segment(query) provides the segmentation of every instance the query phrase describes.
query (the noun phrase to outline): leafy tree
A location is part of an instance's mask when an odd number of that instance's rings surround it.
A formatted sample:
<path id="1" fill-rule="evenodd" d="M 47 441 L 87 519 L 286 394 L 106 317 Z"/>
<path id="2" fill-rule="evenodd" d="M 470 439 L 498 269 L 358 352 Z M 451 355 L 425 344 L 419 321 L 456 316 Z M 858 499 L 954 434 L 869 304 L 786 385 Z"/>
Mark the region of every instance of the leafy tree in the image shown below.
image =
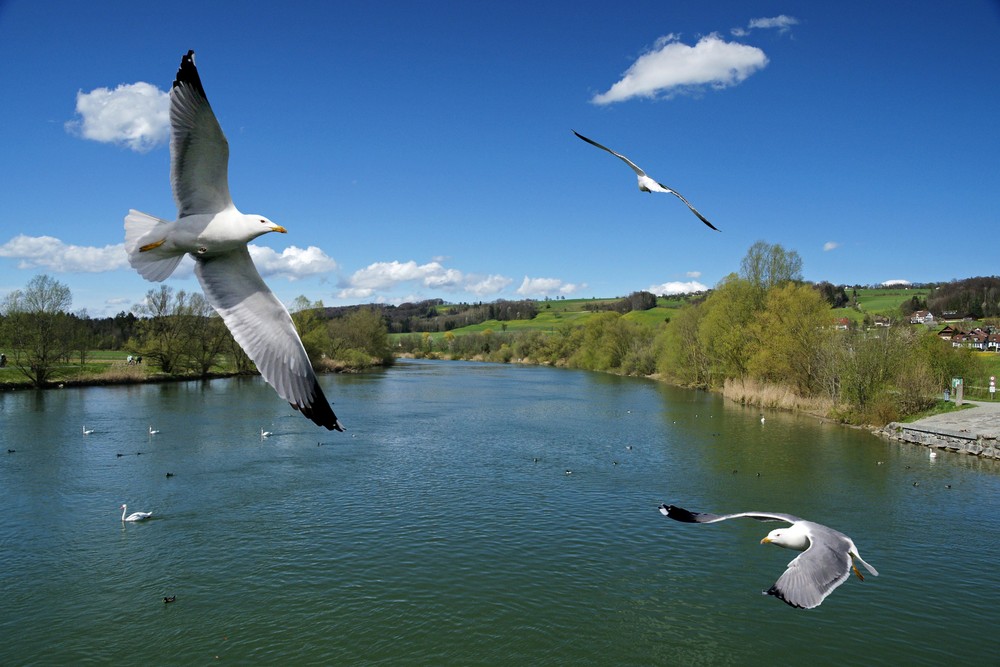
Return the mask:
<path id="1" fill-rule="evenodd" d="M 843 285 L 835 286 L 826 280 L 816 284 L 815 288 L 829 305 L 833 308 L 842 308 L 847 306 L 850 302 Z"/>
<path id="2" fill-rule="evenodd" d="M 295 299 L 292 310 L 291 316 L 312 365 L 317 366 L 325 354 L 330 350 L 332 343 L 326 321 L 322 316 L 324 309 L 322 301 L 311 302 L 303 294 Z"/>
<path id="3" fill-rule="evenodd" d="M 744 378 L 748 373 L 748 361 L 756 353 L 759 343 L 756 331 L 750 326 L 760 312 L 757 286 L 730 273 L 701 305 L 707 310 L 701 320 L 698 333 L 700 346 L 709 360 L 709 384 L 721 385 L 726 378 Z"/>
<path id="4" fill-rule="evenodd" d="M 331 349 L 328 355 L 335 359 L 346 359 L 349 351 L 360 352 L 370 360 L 383 364 L 391 363 L 393 356 L 388 337 L 388 329 L 382 316 L 375 308 L 361 308 L 341 318 L 331 320 L 328 325 L 331 342 Z M 354 358 L 360 358 L 355 353 Z"/>
<path id="5" fill-rule="evenodd" d="M 70 289 L 64 284 L 46 275 L 37 275 L 23 289 L 10 292 L 4 300 L 1 307 L 4 318 L 5 337 L 11 345 L 11 363 L 36 387 L 44 386 L 55 374 L 57 363 L 68 357 L 73 348 L 77 333 L 74 320 L 67 312 L 72 300 Z"/>
<path id="6" fill-rule="evenodd" d="M 750 367 L 754 376 L 767 381 L 791 384 L 803 396 L 812 394 L 819 388 L 820 352 L 823 347 L 823 339 L 832 333 L 829 328 L 830 316 L 829 306 L 818 291 L 809 286 L 787 283 L 782 286 L 773 288 L 768 292 L 765 309 L 752 325 L 760 344 L 750 361 Z"/>
<path id="7" fill-rule="evenodd" d="M 657 365 L 658 371 L 682 384 L 702 387 L 708 384 L 709 362 L 699 335 L 702 320 L 707 309 L 698 305 L 685 305 L 671 319 L 660 338 Z"/>

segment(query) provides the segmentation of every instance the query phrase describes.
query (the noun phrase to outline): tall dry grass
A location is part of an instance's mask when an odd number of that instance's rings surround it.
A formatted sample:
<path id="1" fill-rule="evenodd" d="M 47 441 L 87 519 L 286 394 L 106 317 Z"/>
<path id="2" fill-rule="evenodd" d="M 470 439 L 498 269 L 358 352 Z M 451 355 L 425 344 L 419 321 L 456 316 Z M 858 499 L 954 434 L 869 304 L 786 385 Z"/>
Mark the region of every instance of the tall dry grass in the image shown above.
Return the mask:
<path id="1" fill-rule="evenodd" d="M 723 388 L 724 397 L 742 404 L 766 408 L 777 408 L 791 410 L 802 411 L 823 416 L 829 415 L 834 406 L 833 401 L 828 398 L 820 397 L 804 397 L 799 395 L 789 386 L 772 384 L 746 378 L 744 379 L 726 379 Z"/>

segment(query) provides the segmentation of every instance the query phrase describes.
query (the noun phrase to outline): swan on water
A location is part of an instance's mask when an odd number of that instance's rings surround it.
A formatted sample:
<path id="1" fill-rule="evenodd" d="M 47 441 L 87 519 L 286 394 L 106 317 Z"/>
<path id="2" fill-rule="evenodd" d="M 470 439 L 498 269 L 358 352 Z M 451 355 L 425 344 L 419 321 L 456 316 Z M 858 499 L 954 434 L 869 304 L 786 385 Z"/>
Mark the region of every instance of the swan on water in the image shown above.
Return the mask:
<path id="1" fill-rule="evenodd" d="M 150 512 L 135 512 L 126 516 L 127 508 L 126 504 L 121 504 L 122 514 L 122 522 L 135 522 L 144 520 L 150 518 L 153 514 Z"/>

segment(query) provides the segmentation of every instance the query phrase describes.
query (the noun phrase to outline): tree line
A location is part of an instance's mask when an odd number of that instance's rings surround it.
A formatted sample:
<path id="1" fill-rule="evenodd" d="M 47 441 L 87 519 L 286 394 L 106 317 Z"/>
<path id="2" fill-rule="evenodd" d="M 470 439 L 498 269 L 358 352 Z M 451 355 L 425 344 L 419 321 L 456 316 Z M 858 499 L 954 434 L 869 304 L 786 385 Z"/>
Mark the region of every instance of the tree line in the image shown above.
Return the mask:
<path id="1" fill-rule="evenodd" d="M 222 367 L 235 373 L 255 371 L 253 363 L 232 337 L 224 323 L 200 292 L 188 292 L 163 285 L 149 291 L 130 313 L 121 313 L 113 318 L 90 319 L 85 312 L 70 313 L 72 297 L 69 287 L 46 275 L 35 276 L 23 289 L 12 290 L 0 303 L 0 342 L 6 363 L 15 368 L 34 386 L 42 387 L 54 381 L 72 359 L 83 368 L 92 350 L 126 350 L 143 359 L 145 364 L 169 375 L 205 377 Z M 359 309 L 335 320 L 326 320 L 316 316 L 315 306 L 300 296 L 298 304 L 310 307 L 291 316 L 317 370 L 352 370 L 392 362 L 387 326 L 381 316 L 373 309 Z"/>
<path id="2" fill-rule="evenodd" d="M 401 338 L 401 349 L 419 355 L 443 354 L 459 358 L 475 358 L 503 362 L 518 360 L 634 375 L 660 375 L 680 385 L 717 390 L 734 381 L 781 388 L 807 399 L 821 399 L 832 408 L 832 415 L 849 422 L 881 424 L 930 407 L 954 376 L 971 376 L 981 373 L 978 360 L 969 350 L 952 348 L 922 327 L 878 327 L 836 331 L 830 309 L 832 300 L 842 300 L 839 291 L 803 282 L 799 254 L 761 241 L 750 248 L 738 272 L 728 275 L 705 299 L 684 304 L 664 325 L 641 325 L 614 311 L 599 313 L 578 326 L 566 325 L 553 334 L 538 332 L 485 332 L 460 336 L 448 335 L 439 343 L 426 334 Z"/>

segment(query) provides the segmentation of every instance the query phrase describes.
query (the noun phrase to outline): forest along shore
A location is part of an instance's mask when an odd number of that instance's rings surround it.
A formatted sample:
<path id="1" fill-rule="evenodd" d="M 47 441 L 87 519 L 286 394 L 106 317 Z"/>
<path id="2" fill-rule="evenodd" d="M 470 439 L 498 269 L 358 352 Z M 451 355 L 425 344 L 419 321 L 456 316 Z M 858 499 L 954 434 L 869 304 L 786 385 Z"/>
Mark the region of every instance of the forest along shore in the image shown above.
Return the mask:
<path id="1" fill-rule="evenodd" d="M 925 446 L 930 448 L 970 454 L 1000 461 L 1000 402 L 982 401 L 963 401 L 975 407 L 930 416 L 908 423 L 892 422 L 874 432 L 891 439 Z"/>

